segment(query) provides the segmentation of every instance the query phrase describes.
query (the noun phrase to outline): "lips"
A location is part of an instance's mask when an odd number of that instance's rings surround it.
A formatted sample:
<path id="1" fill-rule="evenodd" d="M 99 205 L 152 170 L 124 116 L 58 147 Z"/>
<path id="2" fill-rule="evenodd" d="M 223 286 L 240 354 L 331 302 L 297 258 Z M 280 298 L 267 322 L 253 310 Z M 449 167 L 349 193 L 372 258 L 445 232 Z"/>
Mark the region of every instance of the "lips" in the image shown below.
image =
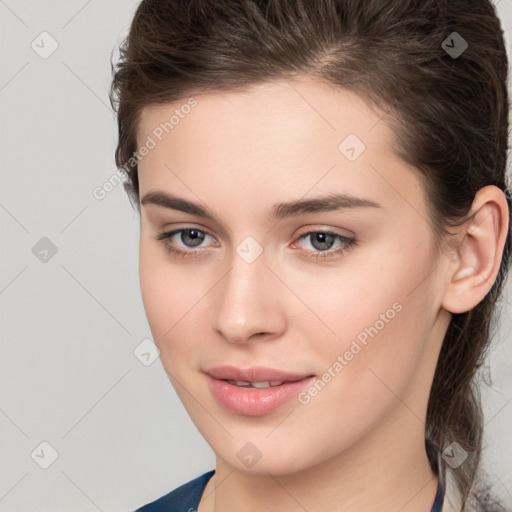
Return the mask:
<path id="1" fill-rule="evenodd" d="M 233 366 L 225 365 L 208 369 L 205 373 L 216 379 L 223 380 L 251 382 L 296 382 L 312 375 L 307 373 L 292 373 L 270 368 L 262 367 L 253 367 L 244 369 Z"/>
<path id="2" fill-rule="evenodd" d="M 230 412 L 247 416 L 259 416 L 271 413 L 298 395 L 304 388 L 312 383 L 316 377 L 310 374 L 291 373 L 269 368 L 255 367 L 243 369 L 232 366 L 222 366 L 209 369 L 206 373 L 208 388 L 219 404 Z"/>

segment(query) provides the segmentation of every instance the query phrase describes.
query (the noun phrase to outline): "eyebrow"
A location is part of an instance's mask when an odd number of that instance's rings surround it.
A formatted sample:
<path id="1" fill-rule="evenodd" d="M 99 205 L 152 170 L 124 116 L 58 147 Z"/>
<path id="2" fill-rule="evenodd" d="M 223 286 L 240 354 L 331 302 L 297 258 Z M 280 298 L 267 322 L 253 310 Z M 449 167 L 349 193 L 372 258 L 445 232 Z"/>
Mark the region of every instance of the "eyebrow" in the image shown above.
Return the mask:
<path id="1" fill-rule="evenodd" d="M 371 199 L 345 194 L 332 193 L 327 195 L 309 199 L 304 199 L 274 204 L 270 213 L 270 219 L 281 219 L 294 216 L 366 207 L 382 208 L 382 206 Z M 141 200 L 141 205 L 152 204 L 166 208 L 180 211 L 215 221 L 218 220 L 215 216 L 199 205 L 185 199 L 174 196 L 166 192 L 155 190 L 147 193 Z"/>

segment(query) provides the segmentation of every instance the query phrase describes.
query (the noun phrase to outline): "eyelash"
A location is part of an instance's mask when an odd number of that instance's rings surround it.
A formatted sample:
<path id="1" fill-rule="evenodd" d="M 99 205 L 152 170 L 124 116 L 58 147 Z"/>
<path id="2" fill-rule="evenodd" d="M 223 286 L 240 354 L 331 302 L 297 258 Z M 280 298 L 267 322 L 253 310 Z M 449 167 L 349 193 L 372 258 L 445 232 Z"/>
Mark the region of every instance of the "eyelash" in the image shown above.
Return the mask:
<path id="1" fill-rule="evenodd" d="M 301 249 L 297 252 L 305 257 L 317 259 L 325 259 L 341 255 L 353 247 L 357 245 L 356 239 L 328 231 L 317 230 L 307 232 L 301 235 L 297 240 L 302 240 L 310 235 L 319 233 L 331 236 L 341 241 L 343 245 L 337 249 L 325 251 L 320 251 L 310 254 L 314 251 Z M 158 234 L 155 239 L 163 244 L 164 248 L 170 253 L 182 258 L 187 257 L 196 257 L 197 253 L 203 251 L 199 250 L 181 250 L 171 245 L 170 240 L 174 235 L 187 231 L 197 231 L 211 237 L 205 231 L 194 228 L 183 228 L 171 231 L 165 231 Z"/>

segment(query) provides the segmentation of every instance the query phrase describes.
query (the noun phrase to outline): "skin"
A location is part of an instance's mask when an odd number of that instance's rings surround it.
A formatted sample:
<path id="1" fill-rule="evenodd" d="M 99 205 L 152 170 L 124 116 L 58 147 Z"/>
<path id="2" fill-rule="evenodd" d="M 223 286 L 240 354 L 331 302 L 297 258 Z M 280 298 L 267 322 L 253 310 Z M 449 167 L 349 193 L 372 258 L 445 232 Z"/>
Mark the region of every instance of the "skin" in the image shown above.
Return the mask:
<path id="1" fill-rule="evenodd" d="M 268 82 L 243 91 L 196 95 L 197 105 L 139 164 L 140 198 L 157 189 L 197 203 L 216 216 L 216 221 L 152 204 L 141 205 L 140 282 L 144 306 L 162 364 L 193 422 L 216 454 L 216 472 L 202 495 L 199 512 L 247 510 L 378 512 L 429 512 L 439 484 L 426 459 L 424 434 L 427 401 L 442 341 L 452 314 L 469 310 L 485 296 L 496 278 L 508 228 L 507 204 L 503 193 L 493 185 L 478 191 L 469 220 L 456 231 L 457 250 L 436 253 L 420 175 L 392 153 L 392 134 L 381 113 L 354 94 L 300 76 L 292 82 Z M 349 349 L 352 341 L 398 301 L 402 308 L 307 405 L 293 399 L 271 413 L 257 417 L 231 413 L 218 404 L 207 387 L 204 369 L 223 364 L 245 367 L 257 365 L 320 376 Z M 268 217 L 275 203 L 320 196 L 334 191 L 368 198 L 380 204 L 381 208 L 359 208 L 299 215 L 276 221 Z M 304 233 L 327 230 L 356 239 L 357 244 L 328 259 L 309 257 L 323 251 Z M 183 103 L 145 107 L 139 122 L 138 142 L 142 142 Z M 176 234 L 170 244 L 179 249 L 197 252 L 191 256 L 176 257 L 156 238 L 162 231 L 197 228 L 208 235 L 197 248 Z M 364 142 L 366 149 L 355 161 L 349 161 L 337 147 L 351 132 Z M 250 264 L 237 254 L 236 248 L 249 235 L 262 247 L 263 253 Z M 248 441 L 260 451 L 261 459 L 249 469 L 236 455 Z M 327 252 L 344 246 L 335 238 Z"/>

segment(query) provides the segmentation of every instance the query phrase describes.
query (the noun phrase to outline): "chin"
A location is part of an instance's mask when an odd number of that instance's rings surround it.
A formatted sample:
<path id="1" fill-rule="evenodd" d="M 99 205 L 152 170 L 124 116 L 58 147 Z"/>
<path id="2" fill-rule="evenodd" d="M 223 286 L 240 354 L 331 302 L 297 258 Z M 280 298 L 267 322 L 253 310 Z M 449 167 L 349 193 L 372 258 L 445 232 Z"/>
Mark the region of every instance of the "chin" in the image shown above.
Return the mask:
<path id="1" fill-rule="evenodd" d="M 291 475 L 309 468 L 317 462 L 309 459 L 303 447 L 291 443 L 287 446 L 282 438 L 276 438 L 274 443 L 264 439 L 264 435 L 269 434 L 267 429 L 260 442 L 254 437 L 248 436 L 242 441 L 231 440 L 231 444 L 225 443 L 216 450 L 214 445 L 212 445 L 217 456 L 236 470 L 250 475 L 273 475 L 278 476 Z"/>

